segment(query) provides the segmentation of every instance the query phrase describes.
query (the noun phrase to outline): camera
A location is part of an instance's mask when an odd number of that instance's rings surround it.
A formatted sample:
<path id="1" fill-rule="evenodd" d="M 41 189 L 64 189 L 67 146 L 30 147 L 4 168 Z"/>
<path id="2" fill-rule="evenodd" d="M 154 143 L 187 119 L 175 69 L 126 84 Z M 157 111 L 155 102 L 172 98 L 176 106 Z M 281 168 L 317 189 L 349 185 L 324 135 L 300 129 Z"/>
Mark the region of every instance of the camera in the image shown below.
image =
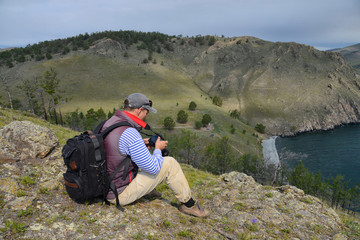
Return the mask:
<path id="1" fill-rule="evenodd" d="M 155 144 L 159 136 L 162 139 L 160 140 L 164 140 L 164 138 L 159 134 L 156 135 L 152 135 L 149 139 L 149 143 L 148 146 L 153 147 L 155 147 Z M 169 155 L 169 151 L 167 149 L 163 149 L 162 152 L 162 156 L 164 157 Z"/>

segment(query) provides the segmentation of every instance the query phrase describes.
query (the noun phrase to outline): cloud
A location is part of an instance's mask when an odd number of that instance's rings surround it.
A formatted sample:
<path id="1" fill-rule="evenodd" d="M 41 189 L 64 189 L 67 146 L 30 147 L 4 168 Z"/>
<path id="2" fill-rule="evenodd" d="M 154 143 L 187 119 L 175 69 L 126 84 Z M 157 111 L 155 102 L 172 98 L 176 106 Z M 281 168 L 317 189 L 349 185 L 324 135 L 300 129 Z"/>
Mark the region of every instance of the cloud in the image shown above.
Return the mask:
<path id="1" fill-rule="evenodd" d="M 23 46 L 41 41 L 74 36 L 79 34 L 113 30 L 157 31 L 167 34 L 188 36 L 199 35 L 212 35 L 239 36 L 249 35 L 272 41 L 292 41 L 312 45 L 334 45 L 359 42 L 360 36 L 360 5 L 358 0 L 339 1 L 335 0 L 321 0 L 315 1 L 301 0 L 253 0 L 249 1 L 235 0 L 151 0 L 134 0 L 130 1 L 122 0 L 26 0 L 0 0 L 0 46 Z"/>

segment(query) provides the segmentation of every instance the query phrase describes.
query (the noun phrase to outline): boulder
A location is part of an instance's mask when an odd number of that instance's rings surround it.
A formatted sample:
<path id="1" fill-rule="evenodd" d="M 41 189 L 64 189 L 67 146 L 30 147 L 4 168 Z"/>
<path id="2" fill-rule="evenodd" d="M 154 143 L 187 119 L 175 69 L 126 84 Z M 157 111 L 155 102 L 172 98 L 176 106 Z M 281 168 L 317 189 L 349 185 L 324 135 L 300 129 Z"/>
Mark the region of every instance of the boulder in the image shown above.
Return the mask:
<path id="1" fill-rule="evenodd" d="M 58 140 L 54 133 L 50 129 L 35 124 L 29 121 L 14 121 L 9 124 L 0 128 L 0 159 L 10 159 L 19 160 L 45 158 L 58 144 Z"/>

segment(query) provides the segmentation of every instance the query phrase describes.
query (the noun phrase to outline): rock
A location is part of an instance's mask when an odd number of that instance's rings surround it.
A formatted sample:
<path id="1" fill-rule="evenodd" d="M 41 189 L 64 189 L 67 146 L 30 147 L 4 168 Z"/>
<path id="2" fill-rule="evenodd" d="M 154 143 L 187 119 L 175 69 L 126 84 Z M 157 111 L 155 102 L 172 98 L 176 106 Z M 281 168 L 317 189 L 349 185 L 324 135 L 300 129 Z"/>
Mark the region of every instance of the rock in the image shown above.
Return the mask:
<path id="1" fill-rule="evenodd" d="M 18 190 L 20 189 L 18 184 L 14 178 L 7 178 L 3 179 L 0 179 L 0 191 L 8 194 L 13 195 L 15 196 Z"/>
<path id="2" fill-rule="evenodd" d="M 90 47 L 90 52 L 94 53 L 94 54 L 110 56 L 114 57 L 119 54 L 116 53 L 124 51 L 125 49 L 119 42 L 108 38 L 103 38 L 105 39 L 101 39 L 95 42 L 93 46 Z"/>
<path id="3" fill-rule="evenodd" d="M 31 206 L 35 198 L 35 197 L 24 196 L 22 197 L 16 198 L 15 200 L 11 201 L 4 206 L 12 210 L 25 210 L 30 206 Z"/>
<path id="4" fill-rule="evenodd" d="M 245 174 L 246 173 L 242 173 L 234 171 L 233 172 L 229 172 L 231 173 L 221 175 L 220 178 L 221 179 L 226 182 L 233 183 L 251 184 L 255 183 L 255 181 L 252 177 Z"/>
<path id="5" fill-rule="evenodd" d="M 46 229 L 48 227 L 46 227 L 39 223 L 36 223 L 29 226 L 30 231 L 31 230 L 34 231 L 38 231 Z"/>
<path id="6" fill-rule="evenodd" d="M 212 218 L 216 218 L 214 228 L 226 238 L 235 238 L 245 232 L 256 232 L 257 239 L 274 239 L 270 237 L 282 239 L 287 234 L 291 235 L 292 239 L 310 239 L 314 237 L 318 239 L 333 239 L 333 235 L 337 239 L 344 239 L 341 233 L 343 226 L 339 217 L 334 210 L 325 206 L 318 198 L 305 194 L 304 191 L 293 186 L 284 186 L 278 187 L 264 186 L 254 181 L 253 178 L 243 173 L 235 172 L 221 175 L 219 178 L 222 182 L 219 186 L 221 190 L 211 201 L 204 204 L 205 208 L 212 209 Z M 231 234 L 225 230 L 231 229 Z"/>
<path id="7" fill-rule="evenodd" d="M 46 156 L 58 145 L 58 141 L 55 135 L 52 131 L 47 128 L 37 125 L 29 121 L 15 121 L 1 128 L 0 129 L 0 157 L 4 158 L 20 160 L 40 158 L 44 158 Z"/>

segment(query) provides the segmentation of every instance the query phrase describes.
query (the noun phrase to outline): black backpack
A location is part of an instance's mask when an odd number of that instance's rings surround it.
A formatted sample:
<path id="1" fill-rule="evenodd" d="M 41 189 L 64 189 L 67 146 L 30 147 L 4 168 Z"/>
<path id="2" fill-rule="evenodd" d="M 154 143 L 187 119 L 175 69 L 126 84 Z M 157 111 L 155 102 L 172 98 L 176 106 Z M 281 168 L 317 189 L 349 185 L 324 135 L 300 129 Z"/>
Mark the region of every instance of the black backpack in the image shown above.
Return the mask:
<path id="1" fill-rule="evenodd" d="M 100 131 L 106 121 L 102 121 L 95 129 L 94 132 L 86 131 L 83 133 L 70 139 L 68 139 L 62 150 L 62 156 L 67 167 L 67 171 L 63 175 L 65 183 L 65 187 L 68 194 L 73 200 L 79 203 L 82 203 L 101 200 L 106 202 L 108 204 L 106 197 L 110 189 L 113 191 L 116 197 L 116 205 L 118 209 L 123 210 L 119 203 L 117 190 L 112 180 L 116 174 L 123 168 L 126 173 L 131 161 L 129 155 L 110 177 L 107 173 L 107 166 L 104 142 L 105 137 L 114 129 L 121 126 L 132 126 L 127 122 L 120 122 L 110 126 L 100 133 Z M 126 174 L 122 177 L 126 179 Z"/>

